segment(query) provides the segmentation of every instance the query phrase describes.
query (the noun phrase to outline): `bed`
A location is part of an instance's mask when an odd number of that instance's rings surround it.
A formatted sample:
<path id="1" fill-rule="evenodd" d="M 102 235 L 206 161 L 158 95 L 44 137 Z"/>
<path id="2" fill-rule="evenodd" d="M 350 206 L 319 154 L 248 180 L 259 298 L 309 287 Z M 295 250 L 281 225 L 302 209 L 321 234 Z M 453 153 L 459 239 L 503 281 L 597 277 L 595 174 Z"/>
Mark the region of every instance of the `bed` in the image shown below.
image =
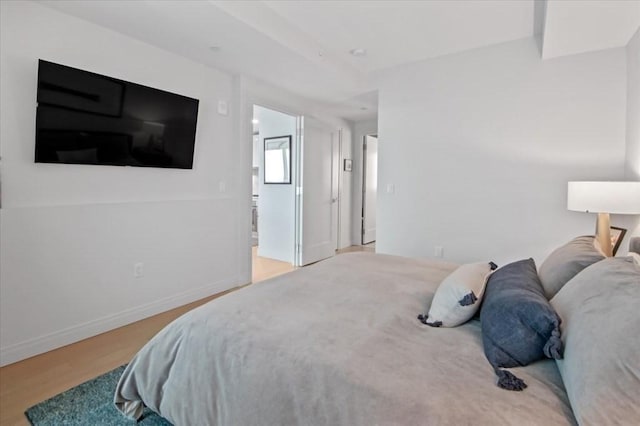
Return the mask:
<path id="1" fill-rule="evenodd" d="M 510 392 L 496 387 L 493 369 L 484 356 L 480 323 L 476 318 L 456 328 L 434 328 L 417 321 L 416 316 L 428 307 L 440 282 L 456 269 L 456 265 L 439 261 L 414 259 L 369 253 L 352 253 L 338 256 L 311 266 L 238 290 L 206 304 L 177 319 L 146 344 L 128 365 L 116 387 L 115 404 L 128 417 L 139 418 L 146 406 L 176 425 L 424 425 L 463 424 L 489 425 L 536 424 L 571 425 L 577 423 L 556 361 L 542 360 L 516 370 L 529 386 L 524 392 Z"/>

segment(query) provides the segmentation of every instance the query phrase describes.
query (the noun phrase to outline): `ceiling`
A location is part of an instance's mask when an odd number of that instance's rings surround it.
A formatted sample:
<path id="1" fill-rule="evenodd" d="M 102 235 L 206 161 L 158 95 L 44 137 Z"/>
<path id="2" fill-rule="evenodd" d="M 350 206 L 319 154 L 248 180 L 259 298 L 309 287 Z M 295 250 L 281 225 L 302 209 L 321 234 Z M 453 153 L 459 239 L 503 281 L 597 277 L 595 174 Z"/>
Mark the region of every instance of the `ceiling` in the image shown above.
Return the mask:
<path id="1" fill-rule="evenodd" d="M 264 1 L 266 5 L 306 34 L 319 41 L 330 51 L 360 71 L 369 72 L 469 49 L 531 36 L 533 32 L 534 1 L 330 1 L 308 2 Z M 366 48 L 367 56 L 355 57 L 348 53 L 353 48 Z"/>
<path id="2" fill-rule="evenodd" d="M 557 1 L 475 1 L 232 1 L 202 0 L 164 1 L 38 0 L 43 4 L 130 36 L 212 67 L 258 79 L 315 101 L 342 117 L 353 120 L 373 118 L 377 113 L 376 72 L 397 66 L 475 48 L 533 36 L 535 20 L 539 20 L 540 6 L 546 6 L 543 53 L 550 57 L 625 45 L 640 22 L 633 14 L 640 1 L 620 2 L 573 1 L 569 8 Z M 354 56 L 349 52 L 356 48 L 366 49 L 366 56 Z M 595 9 L 590 3 L 607 3 Z M 607 25 L 597 25 L 600 16 Z M 629 8 L 621 3 L 632 3 Z"/>
<path id="3" fill-rule="evenodd" d="M 542 54 L 543 59 L 548 59 L 556 57 L 596 50 L 619 47 L 626 45 L 638 29 L 640 22 L 640 0 L 625 0 L 621 1 L 607 0 L 600 1 L 592 0 L 579 2 L 565 1 L 550 1 L 547 5 Z"/>

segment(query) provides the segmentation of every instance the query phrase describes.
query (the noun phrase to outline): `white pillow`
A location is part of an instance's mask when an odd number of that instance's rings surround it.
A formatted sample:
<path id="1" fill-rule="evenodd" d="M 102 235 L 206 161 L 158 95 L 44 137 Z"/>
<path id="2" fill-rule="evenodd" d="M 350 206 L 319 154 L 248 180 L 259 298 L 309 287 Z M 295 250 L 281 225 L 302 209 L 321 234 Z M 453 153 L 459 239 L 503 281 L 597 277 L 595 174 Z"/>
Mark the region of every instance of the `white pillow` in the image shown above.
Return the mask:
<path id="1" fill-rule="evenodd" d="M 487 280 L 491 274 L 497 267 L 493 262 L 482 262 L 462 265 L 447 277 L 439 286 L 432 301 L 425 323 L 436 327 L 453 327 L 463 324 L 473 317 L 477 311 L 484 293 Z"/>

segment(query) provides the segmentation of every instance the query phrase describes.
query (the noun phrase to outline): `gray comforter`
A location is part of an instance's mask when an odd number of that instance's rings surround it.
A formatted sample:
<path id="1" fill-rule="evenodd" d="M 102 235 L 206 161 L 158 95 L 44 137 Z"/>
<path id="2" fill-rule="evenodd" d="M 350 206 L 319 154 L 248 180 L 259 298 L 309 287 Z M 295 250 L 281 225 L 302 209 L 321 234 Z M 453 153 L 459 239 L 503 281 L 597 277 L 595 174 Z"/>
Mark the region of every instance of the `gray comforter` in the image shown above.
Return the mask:
<path id="1" fill-rule="evenodd" d="M 416 320 L 417 314 L 426 311 L 437 285 L 454 269 L 454 264 L 365 253 L 355 253 L 340 256 L 231 293 L 189 312 L 169 325 L 143 347 L 127 367 L 117 386 L 115 400 L 116 406 L 128 416 L 138 417 L 145 405 L 177 425 L 478 425 L 575 424 L 574 420 L 555 362 L 546 360 L 516 370 L 529 386 L 524 392 L 510 392 L 497 388 L 492 368 L 483 355 L 479 323 L 476 319 L 458 328 L 430 328 Z"/>

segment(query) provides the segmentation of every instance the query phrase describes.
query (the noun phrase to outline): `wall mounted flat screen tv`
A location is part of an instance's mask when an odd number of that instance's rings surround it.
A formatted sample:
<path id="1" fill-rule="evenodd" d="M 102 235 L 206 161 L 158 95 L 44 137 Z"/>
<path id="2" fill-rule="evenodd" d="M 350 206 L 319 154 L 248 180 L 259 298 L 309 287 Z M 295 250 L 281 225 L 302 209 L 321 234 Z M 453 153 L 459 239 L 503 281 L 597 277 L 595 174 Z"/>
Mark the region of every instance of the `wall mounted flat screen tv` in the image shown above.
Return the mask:
<path id="1" fill-rule="evenodd" d="M 88 164 L 192 169 L 199 101 L 188 97 L 46 61 L 40 59 L 38 72 L 35 161 L 45 163 Z"/>

